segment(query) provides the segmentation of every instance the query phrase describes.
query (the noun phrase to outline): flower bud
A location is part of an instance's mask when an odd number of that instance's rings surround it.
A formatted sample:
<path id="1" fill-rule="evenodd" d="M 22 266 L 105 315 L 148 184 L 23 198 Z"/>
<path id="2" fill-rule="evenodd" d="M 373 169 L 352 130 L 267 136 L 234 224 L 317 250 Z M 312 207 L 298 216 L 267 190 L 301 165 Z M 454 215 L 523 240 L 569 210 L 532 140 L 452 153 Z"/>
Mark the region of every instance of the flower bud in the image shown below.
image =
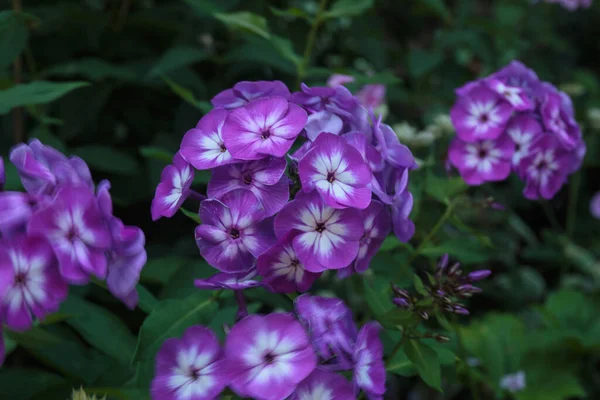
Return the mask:
<path id="1" fill-rule="evenodd" d="M 429 316 L 427 312 L 424 311 L 420 313 L 421 318 L 424 320 L 428 320 L 429 318 Z"/>
<path id="2" fill-rule="evenodd" d="M 486 278 L 491 275 L 491 271 L 489 270 L 480 270 L 469 273 L 467 277 L 470 282 L 474 282 L 482 280 Z"/>
<path id="3" fill-rule="evenodd" d="M 435 338 L 436 341 L 440 343 L 444 343 L 450 341 L 450 338 L 446 336 L 438 335 L 436 335 Z"/>
<path id="4" fill-rule="evenodd" d="M 464 294 L 481 293 L 482 291 L 481 289 L 470 284 L 465 284 L 457 287 L 457 291 L 462 293 Z"/>
<path id="5" fill-rule="evenodd" d="M 451 266 L 449 272 L 448 271 L 448 276 L 461 275 L 462 272 L 460 268 L 460 264 L 461 263 L 457 262 Z"/>
<path id="6" fill-rule="evenodd" d="M 459 306 L 454 306 L 453 308 L 453 312 L 460 315 L 467 315 L 471 314 L 469 312 L 466 308 Z"/>
<path id="7" fill-rule="evenodd" d="M 448 255 L 447 253 L 443 255 L 438 262 L 437 266 L 437 270 L 441 272 L 442 272 L 447 268 L 448 264 Z"/>
<path id="8" fill-rule="evenodd" d="M 399 298 L 393 298 L 393 303 L 400 307 L 404 308 L 408 308 L 410 307 L 410 303 L 404 298 L 397 297 Z"/>

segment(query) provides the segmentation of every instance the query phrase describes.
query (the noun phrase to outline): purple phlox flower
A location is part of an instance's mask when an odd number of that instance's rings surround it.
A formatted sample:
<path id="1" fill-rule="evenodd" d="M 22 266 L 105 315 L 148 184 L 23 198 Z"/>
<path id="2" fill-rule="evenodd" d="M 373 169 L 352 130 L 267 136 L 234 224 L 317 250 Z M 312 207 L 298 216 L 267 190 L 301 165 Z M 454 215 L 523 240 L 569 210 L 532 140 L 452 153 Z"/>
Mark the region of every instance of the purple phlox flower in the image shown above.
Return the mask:
<path id="1" fill-rule="evenodd" d="M 283 97 L 276 96 L 254 100 L 242 107 L 233 110 L 228 116 L 222 129 L 224 142 L 233 157 L 242 160 L 256 160 L 270 156 L 283 157 L 290 148 L 297 137 L 304 127 L 307 121 L 307 114 L 302 108 L 295 104 L 290 103 Z"/>
<path id="2" fill-rule="evenodd" d="M 383 159 L 396 168 L 403 168 L 412 167 L 415 162 L 414 156 L 408 147 L 401 144 L 397 136 L 389 125 L 383 124 L 381 122 L 381 115 L 376 119 L 372 114 L 371 118 L 373 121 L 373 133 L 376 143 L 376 148 L 382 155 Z"/>
<path id="3" fill-rule="evenodd" d="M 353 76 L 341 74 L 333 74 L 328 78 L 327 82 L 327 86 L 333 88 L 347 83 L 351 83 L 355 81 L 355 79 Z"/>
<path id="4" fill-rule="evenodd" d="M 368 84 L 363 87 L 356 95 L 362 105 L 368 109 L 370 108 L 374 109 L 380 106 L 384 103 L 385 99 L 386 90 L 386 86 L 382 84 Z"/>
<path id="5" fill-rule="evenodd" d="M 222 357 L 223 353 L 217 339 L 212 331 L 202 326 L 193 326 L 186 330 L 181 339 L 173 338 L 166 340 L 157 354 L 155 368 L 155 376 L 151 385 L 152 400 L 211 400 L 217 398 L 227 384 L 227 377 L 223 374 L 224 368 Z"/>
<path id="6" fill-rule="evenodd" d="M 304 380 L 299 384 L 295 391 L 289 399 L 290 400 L 355 400 L 356 398 L 352 384 L 343 376 L 325 369 L 317 368 Z"/>
<path id="7" fill-rule="evenodd" d="M 541 125 L 535 117 L 531 114 L 521 114 L 512 119 L 507 128 L 507 133 L 515 144 L 515 151 L 512 157 L 512 167 L 518 172 L 521 161 L 530 154 L 530 150 L 532 143 L 542 135 L 542 129 Z"/>
<path id="8" fill-rule="evenodd" d="M 524 90 L 527 95 L 534 97 L 535 101 L 540 102 L 536 95 L 536 94 L 540 87 L 541 83 L 536 73 L 532 70 L 528 68 L 522 63 L 516 60 L 514 60 L 505 67 L 489 76 L 488 79 L 497 79 L 512 87 L 518 87 Z M 457 91 L 457 95 L 463 95 L 467 92 L 461 92 Z"/>
<path id="9" fill-rule="evenodd" d="M 513 374 L 506 375 L 501 379 L 500 383 L 500 387 L 512 393 L 515 393 L 523 390 L 526 386 L 526 376 L 524 371 L 519 371 Z"/>
<path id="10" fill-rule="evenodd" d="M 574 149 L 579 142 L 581 137 L 581 132 L 578 125 L 572 115 L 572 108 L 565 108 L 570 105 L 570 101 L 567 103 L 563 101 L 563 96 L 556 92 L 547 92 L 541 107 L 542 120 L 547 131 L 553 133 L 558 139 L 561 145 L 568 150 Z"/>
<path id="11" fill-rule="evenodd" d="M 482 280 L 490 276 L 493 273 L 489 270 L 478 270 L 472 272 L 468 274 L 467 278 L 469 282 L 474 282 Z"/>
<path id="12" fill-rule="evenodd" d="M 520 174 L 525 179 L 526 183 L 523 193 L 526 198 L 533 200 L 540 198 L 552 199 L 566 181 L 569 167 L 571 160 L 570 154 L 560 146 L 557 139 L 550 135 L 546 134 L 532 145 L 530 155 L 522 160 Z"/>
<path id="13" fill-rule="evenodd" d="M 202 224 L 197 227 L 195 233 L 196 241 L 201 254 L 209 264 L 223 272 L 234 273 L 247 271 L 253 264 L 256 258 L 275 243 L 275 238 L 273 234 L 273 221 L 271 217 L 266 219 L 260 202 L 252 192 L 247 190 L 236 189 L 223 195 L 220 200 L 214 199 L 205 200 L 201 203 L 199 212 Z"/>
<path id="14" fill-rule="evenodd" d="M 330 87 L 309 87 L 303 83 L 301 83 L 301 91 L 299 92 L 292 93 L 289 98 L 291 102 L 302 106 L 310 112 L 316 112 L 325 110 L 327 106 L 335 102 L 349 102 L 353 96 L 347 89 L 338 91 L 338 89 L 346 89 L 342 86 Z M 355 103 L 359 103 L 357 99 Z"/>
<path id="15" fill-rule="evenodd" d="M 8 191 L 6 192 L 0 192 L 0 232 L 4 237 L 11 236 L 13 232 L 19 232 L 23 231 L 25 226 L 29 220 L 36 206 L 38 196 L 31 195 L 27 193 Z M 41 195 L 39 199 L 44 199 Z"/>
<path id="16" fill-rule="evenodd" d="M 318 135 L 323 132 L 327 132 L 336 135 L 341 134 L 343 127 L 343 122 L 341 118 L 331 112 L 324 110 L 309 115 L 307 121 L 305 128 L 306 134 L 309 140 L 314 141 L 316 140 Z"/>
<path id="17" fill-rule="evenodd" d="M 10 154 L 10 159 L 17 169 L 24 187 L 31 194 L 54 194 L 57 185 L 63 185 L 84 186 L 93 190 L 93 184 L 90 171 L 85 162 L 79 158 L 74 156 L 68 158 L 60 152 L 49 146 L 43 145 L 38 139 L 33 139 L 27 144 L 22 143 L 14 147 Z"/>
<path id="18" fill-rule="evenodd" d="M 519 87 L 509 85 L 498 79 L 490 78 L 485 80 L 487 86 L 510 103 L 515 110 L 520 111 L 526 111 L 531 110 L 535 107 L 535 103 L 530 99 L 525 90 Z"/>
<path id="19" fill-rule="evenodd" d="M 309 333 L 316 352 L 326 363 L 326 368 L 337 370 L 346 370 L 352 368 L 352 356 L 357 334 L 357 328 L 353 321 L 351 312 L 341 299 L 329 298 L 304 294 L 295 299 L 294 306 L 300 320 L 306 327 Z"/>
<path id="20" fill-rule="evenodd" d="M 227 109 L 234 109 L 245 105 L 253 100 L 264 97 L 276 96 L 287 97 L 291 94 L 286 85 L 280 81 L 242 81 L 234 85 L 232 89 L 228 89 L 221 92 L 211 99 L 211 102 L 214 107 L 221 107 Z"/>
<path id="21" fill-rule="evenodd" d="M 354 367 L 353 380 L 355 387 L 362 389 L 367 394 L 371 396 L 381 396 L 386 392 L 385 382 L 386 378 L 385 365 L 383 361 L 383 346 L 379 337 L 380 325 L 375 322 L 366 323 L 360 330 L 356 342 L 354 353 Z"/>
<path id="22" fill-rule="evenodd" d="M 465 182 L 470 185 L 480 185 L 485 182 L 494 181 L 501 181 L 507 178 L 511 171 L 512 159 L 515 149 L 515 144 L 508 135 L 503 135 L 495 140 L 486 140 L 475 142 L 466 142 L 456 138 L 451 142 L 448 155 L 451 162 L 459 171 Z"/>
<path id="23" fill-rule="evenodd" d="M 295 168 L 299 162 L 306 154 L 312 147 L 312 142 L 308 141 L 306 141 L 291 154 L 287 156 L 294 162 Z"/>
<path id="24" fill-rule="evenodd" d="M 194 280 L 195 286 L 200 289 L 213 290 L 217 289 L 236 290 L 242 290 L 257 287 L 262 285 L 262 283 L 255 280 L 257 273 L 256 268 L 250 268 L 249 270 L 244 272 L 231 274 L 227 273 L 218 273 L 208 278 Z"/>
<path id="25" fill-rule="evenodd" d="M 151 214 L 154 221 L 162 217 L 171 218 L 177 211 L 190 194 L 190 189 L 194 176 L 194 171 L 190 164 L 185 161 L 179 152 L 173 157 L 173 163 L 165 167 L 161 175 L 161 180 L 156 189 L 155 195 L 151 205 Z"/>
<path id="26" fill-rule="evenodd" d="M 33 316 L 40 320 L 50 313 L 58 311 L 60 303 L 67 297 L 68 286 L 61 278 L 52 248 L 44 238 L 32 236 L 28 237 L 23 235 L 13 239 L 3 241 L 0 248 L 0 319 L 12 330 L 23 331 L 31 328 Z"/>
<path id="27" fill-rule="evenodd" d="M 371 203 L 371 190 L 368 186 L 372 178 L 370 168 L 357 150 L 340 137 L 329 133 L 322 133 L 315 141 L 312 148 L 302 159 L 299 164 L 299 173 L 304 192 L 309 192 L 316 189 L 323 197 L 326 204 L 331 207 L 336 208 L 354 207 L 360 209 L 366 208 Z"/>
<path id="28" fill-rule="evenodd" d="M 481 82 L 469 88 L 467 92 L 460 96 L 452 108 L 450 114 L 452 122 L 460 139 L 469 142 L 488 139 L 496 139 L 502 134 L 513 111 L 511 104 Z"/>
<path id="29" fill-rule="evenodd" d="M 600 219 L 600 192 L 596 192 L 592 198 L 590 202 L 590 212 L 594 218 L 599 219 Z"/>
<path id="30" fill-rule="evenodd" d="M 316 191 L 309 194 L 298 194 L 295 199 L 286 205 L 275 218 L 275 228 L 276 236 L 280 238 L 293 229 L 301 232 L 292 239 L 292 247 L 307 271 L 320 272 L 329 269 L 338 269 L 348 266 L 355 258 L 358 253 L 359 241 L 364 233 L 361 211 L 356 209 L 335 209 L 326 205 L 320 195 Z"/>
<path id="31" fill-rule="evenodd" d="M 233 326 L 226 339 L 225 346 L 225 360 L 224 364 L 231 382 L 229 387 L 242 397 L 249 397 L 261 400 L 283 400 L 293 393 L 299 383 L 312 373 L 317 363 L 317 358 L 311 345 L 309 338 L 301 324 L 290 313 L 274 313 L 266 316 L 251 315 L 243 319 Z"/>
<path id="32" fill-rule="evenodd" d="M 6 182 L 6 179 L 5 170 L 3 157 L 0 156 L 0 191 L 2 191 Z"/>
<path id="33" fill-rule="evenodd" d="M 300 292 L 304 292 L 308 291 L 314 282 L 321 274 L 312 272 L 306 270 L 293 249 L 293 238 L 299 234 L 299 231 L 291 230 L 278 239 L 277 243 L 258 257 L 257 266 L 258 273 L 264 278 L 263 282 L 267 284 L 272 291 L 283 293 Z"/>
<path id="34" fill-rule="evenodd" d="M 225 109 L 217 108 L 212 110 L 200 119 L 195 128 L 187 131 L 182 140 L 180 148 L 180 153 L 183 158 L 195 168 L 199 170 L 211 169 L 220 166 L 237 162 L 231 155 L 224 143 L 222 133 L 223 126 L 228 113 Z"/>
<path id="35" fill-rule="evenodd" d="M 407 243 L 411 239 L 415 232 L 415 227 L 414 222 L 409 218 L 413 207 L 413 195 L 407 190 L 398 193 L 393 197 L 391 206 L 392 214 L 392 221 L 394 233 L 400 241 Z"/>
<path id="36" fill-rule="evenodd" d="M 365 272 L 368 268 L 371 260 L 375 255 L 381 246 L 383 242 L 392 229 L 392 219 L 388 208 L 381 202 L 373 200 L 367 209 L 362 211 L 363 217 L 364 233 L 359 242 L 359 251 L 354 266 L 356 271 L 360 273 Z"/>
<path id="37" fill-rule="evenodd" d="M 210 198 L 218 198 L 231 191 L 237 189 L 242 189 L 251 191 L 258 199 L 264 208 L 266 217 L 273 215 L 282 209 L 289 199 L 289 180 L 285 174 L 285 170 L 287 165 L 284 158 L 278 158 L 270 157 L 265 159 L 220 167 L 213 170 L 211 179 L 208 185 L 207 193 Z"/>
<path id="38" fill-rule="evenodd" d="M 382 171 L 386 165 L 386 161 L 378 150 L 373 145 L 368 142 L 368 137 L 361 132 L 350 132 L 343 135 L 343 139 L 360 153 L 364 160 L 368 164 L 371 171 L 376 172 Z"/>
<path id="39" fill-rule="evenodd" d="M 58 259 L 60 272 L 64 279 L 71 283 L 78 284 L 88 283 L 91 274 L 103 280 L 107 273 L 107 258 L 105 252 L 111 248 L 111 234 L 103 218 L 93 193 L 88 188 L 64 186 L 57 194 L 51 204 L 36 211 L 32 216 L 28 224 L 27 231 L 29 235 L 39 235 L 47 237 Z"/>

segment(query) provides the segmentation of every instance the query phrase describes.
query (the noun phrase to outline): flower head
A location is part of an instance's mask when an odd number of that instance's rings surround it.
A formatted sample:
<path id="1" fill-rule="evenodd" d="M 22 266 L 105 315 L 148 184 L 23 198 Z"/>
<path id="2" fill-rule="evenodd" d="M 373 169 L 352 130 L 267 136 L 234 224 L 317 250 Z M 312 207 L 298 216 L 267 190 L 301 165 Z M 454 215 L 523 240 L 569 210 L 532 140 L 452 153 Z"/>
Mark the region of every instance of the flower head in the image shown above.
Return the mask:
<path id="1" fill-rule="evenodd" d="M 242 160 L 256 160 L 270 156 L 283 157 L 290 148 L 306 123 L 307 119 L 307 114 L 302 108 L 289 102 L 283 97 L 275 96 L 271 97 L 256 99 L 244 106 L 233 110 L 228 116 L 222 129 L 225 145 L 234 158 Z"/>
<path id="2" fill-rule="evenodd" d="M 356 398 L 352 384 L 343 376 L 325 369 L 321 369 L 317 368 L 304 380 L 299 384 L 295 391 L 289 399 L 292 400 L 351 400 Z"/>
<path id="3" fill-rule="evenodd" d="M 190 192 L 190 188 L 194 177 L 194 172 L 192 168 L 183 158 L 179 152 L 173 157 L 173 163 L 165 167 L 161 175 L 161 181 L 156 189 L 155 196 L 151 204 L 152 219 L 156 220 L 162 217 L 170 218 L 176 213 L 188 196 Z"/>
<path id="4" fill-rule="evenodd" d="M 204 200 L 201 204 L 199 213 L 202 223 L 196 228 L 195 237 L 201 254 L 209 264 L 223 272 L 234 273 L 247 271 L 253 264 L 256 258 L 276 242 L 273 233 L 273 223 L 271 219 L 264 219 L 265 215 L 261 203 L 251 191 L 237 189 L 223 195 L 220 200 L 214 199 Z"/>
<path id="5" fill-rule="evenodd" d="M 545 199 L 551 199 L 558 191 L 566 181 L 570 162 L 572 161 L 567 151 L 561 148 L 556 138 L 546 134 L 532 145 L 530 155 L 522 161 L 520 173 L 525 179 L 526 185 L 523 193 L 526 198 L 531 199 L 537 199 L 541 197 Z"/>
<path id="6" fill-rule="evenodd" d="M 67 284 L 62 280 L 57 267 L 57 262 L 52 248 L 46 240 L 40 237 L 28 237 L 23 235 L 10 240 L 4 240 L 0 248 L 0 319 L 11 329 L 21 331 L 29 329 L 32 325 L 33 317 L 42 319 L 47 315 L 58 310 L 60 304 L 67 296 Z"/>
<path id="7" fill-rule="evenodd" d="M 225 360 L 224 365 L 231 380 L 230 387 L 239 395 L 243 397 L 250 397 L 260 400 L 277 400 L 286 398 L 293 393 L 299 383 L 312 373 L 316 366 L 317 359 L 308 337 L 302 326 L 291 314 L 283 313 L 275 313 L 266 316 L 252 315 L 245 318 L 232 327 L 226 339 L 225 346 Z"/>
<path id="8" fill-rule="evenodd" d="M 264 97 L 277 96 L 287 97 L 290 93 L 289 90 L 283 82 L 279 81 L 242 81 L 234 85 L 232 89 L 228 89 L 221 92 L 211 99 L 211 102 L 214 107 L 221 107 L 229 110 L 240 107 L 245 105 L 253 100 Z"/>
<path id="9" fill-rule="evenodd" d="M 151 385 L 151 392 L 153 400 L 211 400 L 216 398 L 227 385 L 227 379 L 223 372 L 222 351 L 217 339 L 212 331 L 202 326 L 193 326 L 185 331 L 181 339 L 171 338 L 164 342 L 156 357 L 155 376 Z"/>
<path id="10" fill-rule="evenodd" d="M 386 377 L 385 366 L 383 360 L 383 346 L 379 337 L 380 325 L 374 321 L 363 326 L 360 330 L 356 341 L 354 353 L 354 365 L 353 381 L 355 385 L 363 390 L 366 394 L 377 396 L 382 396 L 386 390 L 385 383 Z"/>

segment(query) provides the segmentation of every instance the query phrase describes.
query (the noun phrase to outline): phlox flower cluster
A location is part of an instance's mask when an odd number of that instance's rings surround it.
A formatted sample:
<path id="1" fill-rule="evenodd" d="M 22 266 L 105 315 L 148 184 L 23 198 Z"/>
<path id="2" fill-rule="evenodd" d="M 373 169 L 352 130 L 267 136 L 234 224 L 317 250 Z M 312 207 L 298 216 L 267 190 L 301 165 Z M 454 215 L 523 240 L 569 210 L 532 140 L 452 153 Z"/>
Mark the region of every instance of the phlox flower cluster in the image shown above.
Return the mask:
<path id="1" fill-rule="evenodd" d="M 127 226 L 113 214 L 109 182 L 105 180 L 95 186 L 87 164 L 76 156 L 68 157 L 35 139 L 28 144 L 21 143 L 12 149 L 9 158 L 16 168 L 26 192 L 0 191 L 0 322 L 12 330 L 23 331 L 31 327 L 34 319 L 43 319 L 47 314 L 57 311 L 61 302 L 66 298 L 69 284 L 80 285 L 88 283 L 92 277 L 106 281 L 109 291 L 130 308 L 134 308 L 138 300 L 136 288 L 141 270 L 146 262 L 145 239 L 142 230 L 134 226 Z M 3 163 L 0 158 L 0 189 L 5 180 Z"/>
<path id="2" fill-rule="evenodd" d="M 385 392 L 385 368 L 383 360 L 383 347 L 379 337 L 380 326 L 376 323 L 366 323 L 359 331 L 352 319 L 351 312 L 341 300 L 304 294 L 295 300 L 295 313 L 274 313 L 266 315 L 251 315 L 242 319 L 229 329 L 223 348 L 212 331 L 202 326 L 195 326 L 186 330 L 181 339 L 173 338 L 167 340 L 157 354 L 155 368 L 155 377 L 152 383 L 151 392 L 153 400 L 207 400 L 217 398 L 226 386 L 241 397 L 262 400 L 300 400 L 317 399 L 348 400 L 355 399 L 362 389 L 369 399 L 382 399 Z M 352 383 L 338 372 L 351 371 Z"/>
<path id="3" fill-rule="evenodd" d="M 535 73 L 518 61 L 514 61 L 506 67 L 488 77 L 471 82 L 456 90 L 458 98 L 451 111 L 451 118 L 456 131 L 456 137 L 450 145 L 448 157 L 451 164 L 455 167 L 468 185 L 480 185 L 486 182 L 503 181 L 513 172 L 526 184 L 523 193 L 527 199 L 552 199 L 567 180 L 568 176 L 580 168 L 586 149 L 579 126 L 575 120 L 573 105 L 569 96 L 548 82 L 540 81 Z"/>
<path id="4" fill-rule="evenodd" d="M 301 86 L 301 91 L 292 94 L 281 81 L 238 82 L 234 87 L 218 94 L 212 99 L 213 109 L 185 134 L 171 165 L 164 169 L 152 206 L 153 219 L 172 216 L 187 198 L 200 199 L 199 214 L 201 224 L 195 229 L 195 237 L 201 256 L 220 273 L 209 279 L 195 282 L 201 288 L 223 287 L 238 290 L 259 283 L 251 279 L 257 274 L 262 277 L 261 284 L 276 292 L 307 291 L 324 270 L 337 270 L 340 277 L 364 272 L 387 235 L 393 230 L 402 241 L 410 240 L 415 228 L 409 217 L 413 199 L 407 188 L 409 170 L 416 167 L 412 153 L 398 139 L 391 128 L 371 113 L 344 86 L 316 87 Z M 205 197 L 191 188 L 195 170 L 211 170 L 211 176 Z"/>

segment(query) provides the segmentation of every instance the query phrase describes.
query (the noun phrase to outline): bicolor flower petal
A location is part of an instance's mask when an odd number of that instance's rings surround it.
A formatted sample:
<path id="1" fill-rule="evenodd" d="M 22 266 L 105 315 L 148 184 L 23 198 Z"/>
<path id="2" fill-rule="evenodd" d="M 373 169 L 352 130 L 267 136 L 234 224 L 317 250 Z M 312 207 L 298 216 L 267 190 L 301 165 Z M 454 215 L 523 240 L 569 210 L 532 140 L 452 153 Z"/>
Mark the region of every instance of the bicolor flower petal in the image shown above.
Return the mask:
<path id="1" fill-rule="evenodd" d="M 367 209 L 362 211 L 364 228 L 364 233 L 360 240 L 358 254 L 354 266 L 355 270 L 360 273 L 365 272 L 368 268 L 371 260 L 375 255 L 392 229 L 392 219 L 388 208 L 381 202 L 373 200 Z"/>
<path id="2" fill-rule="evenodd" d="M 383 346 L 379 337 L 380 325 L 375 322 L 371 322 L 364 325 L 359 332 L 356 342 L 354 354 L 354 361 L 355 363 L 353 377 L 353 381 L 355 385 L 369 395 L 382 396 L 386 390 L 385 384 L 386 376 L 385 366 L 383 360 Z"/>
<path id="3" fill-rule="evenodd" d="M 236 83 L 232 89 L 228 89 L 221 92 L 211 99 L 211 102 L 214 107 L 221 107 L 229 110 L 243 106 L 251 101 L 262 97 L 277 96 L 286 97 L 290 95 L 289 89 L 282 81 L 243 81 Z"/>
<path id="4" fill-rule="evenodd" d="M 542 126 L 534 116 L 530 114 L 522 114 L 514 118 L 513 118 L 507 128 L 507 134 L 515 144 L 515 151 L 512 157 L 512 168 L 518 171 L 521 161 L 530 154 L 531 145 L 542 135 Z"/>
<path id="5" fill-rule="evenodd" d="M 165 167 L 161 175 L 161 180 L 156 189 L 155 196 L 152 202 L 151 207 L 152 219 L 156 220 L 162 217 L 170 218 L 175 214 L 189 195 L 194 176 L 194 172 L 190 164 L 185 161 L 179 152 L 173 157 L 173 163 Z"/>
<path id="6" fill-rule="evenodd" d="M 581 133 L 579 128 L 572 116 L 572 108 L 569 108 L 570 102 L 563 104 L 563 98 L 559 93 L 548 91 L 541 106 L 541 113 L 543 122 L 546 130 L 554 134 L 557 138 L 560 144 L 568 150 L 573 150 L 580 141 Z"/>
<path id="7" fill-rule="evenodd" d="M 501 80 L 491 78 L 486 80 L 487 86 L 510 103 L 515 110 L 520 111 L 525 111 L 532 110 L 535 106 L 534 102 L 533 102 L 522 88 L 508 85 Z"/>
<path id="8" fill-rule="evenodd" d="M 532 200 L 541 198 L 552 199 L 566 181 L 569 165 L 572 160 L 569 153 L 562 147 L 556 138 L 546 133 L 542 138 L 538 140 L 532 145 L 530 155 L 522 160 L 520 174 L 526 180 L 526 185 L 523 192 L 525 197 Z"/>
<path id="9" fill-rule="evenodd" d="M 356 396 L 352 384 L 345 378 L 342 375 L 323 369 L 316 368 L 305 380 L 300 383 L 290 398 L 290 400 L 355 400 Z"/>
<path id="10" fill-rule="evenodd" d="M 341 133 L 343 128 L 343 122 L 340 117 L 328 111 L 324 110 L 309 115 L 305 127 L 306 134 L 309 140 L 314 141 L 320 133 L 325 132 L 331 133 L 337 135 Z"/>

